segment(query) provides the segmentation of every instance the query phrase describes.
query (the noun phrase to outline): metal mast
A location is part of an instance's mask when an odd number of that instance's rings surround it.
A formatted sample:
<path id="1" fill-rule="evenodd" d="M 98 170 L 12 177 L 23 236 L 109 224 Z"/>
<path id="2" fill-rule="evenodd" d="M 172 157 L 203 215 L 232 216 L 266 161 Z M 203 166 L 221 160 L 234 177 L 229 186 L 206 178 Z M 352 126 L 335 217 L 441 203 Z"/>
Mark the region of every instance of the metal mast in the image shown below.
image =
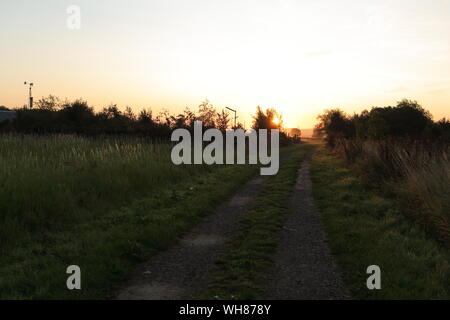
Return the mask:
<path id="1" fill-rule="evenodd" d="M 233 112 L 234 112 L 234 129 L 236 128 L 237 124 L 237 115 L 236 117 L 237 111 L 228 107 L 225 108 Z"/>
<path id="2" fill-rule="evenodd" d="M 34 83 L 30 82 L 32 83 L 24 82 L 24 85 L 29 85 L 29 96 L 28 105 L 31 110 L 33 106 L 32 86 L 33 88 Z"/>

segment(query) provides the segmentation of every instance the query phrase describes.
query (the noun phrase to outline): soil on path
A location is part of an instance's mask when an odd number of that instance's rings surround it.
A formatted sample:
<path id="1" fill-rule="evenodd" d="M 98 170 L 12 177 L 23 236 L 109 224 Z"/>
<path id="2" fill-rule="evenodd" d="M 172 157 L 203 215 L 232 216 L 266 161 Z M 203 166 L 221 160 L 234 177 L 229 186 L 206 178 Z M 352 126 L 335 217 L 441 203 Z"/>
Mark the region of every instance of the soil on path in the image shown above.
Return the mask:
<path id="1" fill-rule="evenodd" d="M 275 258 L 276 265 L 270 283 L 266 298 L 271 299 L 300 300 L 318 299 L 322 300 L 335 299 L 348 299 L 348 294 L 343 283 L 340 273 L 329 250 L 326 236 L 322 228 L 320 216 L 314 204 L 312 196 L 312 185 L 310 175 L 310 169 L 311 153 L 303 160 L 302 167 L 298 171 L 298 176 L 291 200 L 290 207 L 283 227 L 279 235 L 279 248 Z"/>
<path id="2" fill-rule="evenodd" d="M 206 285 L 210 272 L 214 266 L 214 262 L 220 254 L 225 239 L 230 236 L 235 228 L 236 223 L 246 212 L 248 207 L 252 201 L 262 189 L 264 185 L 265 177 L 258 176 L 251 180 L 238 190 L 236 194 L 196 227 L 180 241 L 178 245 L 156 255 L 149 261 L 140 266 L 132 275 L 130 280 L 117 292 L 116 299 L 127 300 L 163 300 L 192 299 Z"/>
<path id="3" fill-rule="evenodd" d="M 193 299 L 204 288 L 214 267 L 214 261 L 222 254 L 224 241 L 233 233 L 239 220 L 247 211 L 252 202 L 263 188 L 266 177 L 258 176 L 246 183 L 230 200 L 226 202 L 182 239 L 179 244 L 154 256 L 151 260 L 138 267 L 127 282 L 117 292 L 116 299 L 164 300 Z M 310 175 L 310 166 L 311 154 L 309 154 L 302 163 L 293 192 L 289 210 L 284 225 L 279 234 L 279 248 L 275 258 L 275 269 L 268 284 L 267 299 L 347 299 L 348 295 L 339 271 L 330 252 L 317 209 L 314 205 Z"/>

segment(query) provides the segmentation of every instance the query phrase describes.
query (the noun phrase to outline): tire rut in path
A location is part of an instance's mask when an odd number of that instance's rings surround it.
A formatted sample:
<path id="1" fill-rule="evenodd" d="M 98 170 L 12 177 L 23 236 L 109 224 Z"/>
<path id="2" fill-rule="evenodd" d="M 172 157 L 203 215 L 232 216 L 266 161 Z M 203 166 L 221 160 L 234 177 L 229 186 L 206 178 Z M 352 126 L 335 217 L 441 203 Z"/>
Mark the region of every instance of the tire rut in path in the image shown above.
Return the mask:
<path id="1" fill-rule="evenodd" d="M 131 275 L 131 279 L 117 291 L 116 299 L 131 300 L 163 300 L 190 299 L 194 298 L 196 293 L 206 285 L 210 272 L 214 266 L 214 262 L 220 254 L 225 239 L 234 231 L 236 223 L 246 212 L 250 203 L 263 188 L 266 177 L 257 176 L 248 182 L 228 201 L 221 206 L 188 234 L 175 246 L 157 254 L 147 262 L 143 264 Z"/>
<path id="2" fill-rule="evenodd" d="M 312 184 L 310 176 L 310 168 L 311 154 L 308 153 L 299 170 L 287 216 L 279 237 L 279 245 L 275 260 L 276 265 L 269 284 L 266 298 L 271 299 L 301 300 L 318 299 L 322 300 L 335 299 L 348 299 L 348 294 L 343 283 L 341 276 L 328 247 L 326 236 L 322 228 L 319 213 L 316 208 L 312 196 Z"/>

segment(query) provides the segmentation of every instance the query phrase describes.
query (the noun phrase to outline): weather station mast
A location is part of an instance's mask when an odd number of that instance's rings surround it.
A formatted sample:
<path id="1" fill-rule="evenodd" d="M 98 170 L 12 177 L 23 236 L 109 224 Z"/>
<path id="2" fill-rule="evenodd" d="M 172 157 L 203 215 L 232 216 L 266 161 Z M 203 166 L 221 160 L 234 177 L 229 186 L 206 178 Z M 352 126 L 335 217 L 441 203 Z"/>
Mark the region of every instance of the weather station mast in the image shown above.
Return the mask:
<path id="1" fill-rule="evenodd" d="M 29 109 L 32 109 L 33 105 L 32 86 L 33 88 L 34 84 L 35 83 L 29 82 L 24 82 L 24 85 L 28 85 L 29 87 L 29 94 L 28 105 Z"/>

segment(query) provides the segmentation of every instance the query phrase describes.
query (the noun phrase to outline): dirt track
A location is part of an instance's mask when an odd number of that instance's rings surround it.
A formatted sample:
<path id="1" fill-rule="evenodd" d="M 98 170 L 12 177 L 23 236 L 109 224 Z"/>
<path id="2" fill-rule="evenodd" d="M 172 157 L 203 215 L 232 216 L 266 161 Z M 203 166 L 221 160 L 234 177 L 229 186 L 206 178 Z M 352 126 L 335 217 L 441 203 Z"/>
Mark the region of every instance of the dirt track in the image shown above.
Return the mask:
<path id="1" fill-rule="evenodd" d="M 246 212 L 248 207 L 263 188 L 265 177 L 256 177 L 243 186 L 230 200 L 225 203 L 180 241 L 178 245 L 153 257 L 150 261 L 141 265 L 131 276 L 129 281 L 123 285 L 116 295 L 117 299 L 169 300 L 194 298 L 206 285 L 215 261 L 221 254 L 224 240 L 232 234 L 238 221 Z M 279 234 L 279 249 L 275 257 L 275 271 L 272 275 L 266 299 L 346 299 L 348 295 L 327 244 L 327 240 L 321 225 L 319 214 L 315 208 L 312 196 L 312 185 L 309 171 L 311 154 L 303 162 L 299 171 L 285 223 Z"/>
<path id="2" fill-rule="evenodd" d="M 311 155 L 308 155 L 299 170 L 296 184 L 293 193 L 288 214 L 279 236 L 279 248 L 275 258 L 276 268 L 272 278 L 266 298 L 271 299 L 301 300 L 318 299 L 346 299 L 348 295 L 327 244 L 326 236 L 322 228 L 319 214 L 314 204 L 312 196 L 312 185 L 310 177 L 310 167 Z"/>
<path id="3" fill-rule="evenodd" d="M 160 300 L 191 299 L 205 284 L 216 259 L 220 253 L 224 240 L 233 232 L 235 224 L 246 211 L 247 207 L 263 187 L 265 178 L 258 176 L 247 183 L 228 201 L 219 208 L 202 223 L 180 241 L 178 245 L 153 257 L 150 261 L 140 266 L 125 285 L 118 292 L 116 299 L 143 299 Z"/>

